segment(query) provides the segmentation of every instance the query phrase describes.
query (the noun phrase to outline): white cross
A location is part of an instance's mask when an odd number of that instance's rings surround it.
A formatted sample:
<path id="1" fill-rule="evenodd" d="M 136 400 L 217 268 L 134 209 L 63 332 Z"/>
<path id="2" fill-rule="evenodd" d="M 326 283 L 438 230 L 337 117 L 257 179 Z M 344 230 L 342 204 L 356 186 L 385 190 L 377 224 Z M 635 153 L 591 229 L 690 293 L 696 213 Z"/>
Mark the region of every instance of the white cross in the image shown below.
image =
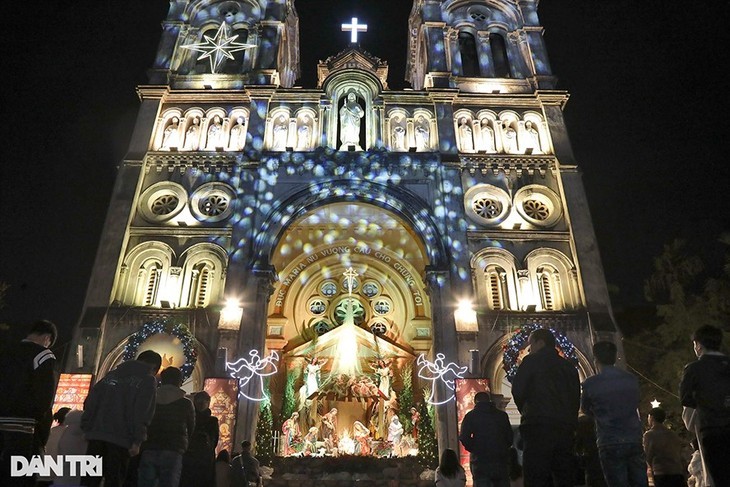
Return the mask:
<path id="1" fill-rule="evenodd" d="M 357 18 L 353 17 L 350 24 L 341 24 L 342 31 L 351 31 L 351 43 L 357 43 L 357 32 L 367 32 L 367 24 L 358 24 Z"/>

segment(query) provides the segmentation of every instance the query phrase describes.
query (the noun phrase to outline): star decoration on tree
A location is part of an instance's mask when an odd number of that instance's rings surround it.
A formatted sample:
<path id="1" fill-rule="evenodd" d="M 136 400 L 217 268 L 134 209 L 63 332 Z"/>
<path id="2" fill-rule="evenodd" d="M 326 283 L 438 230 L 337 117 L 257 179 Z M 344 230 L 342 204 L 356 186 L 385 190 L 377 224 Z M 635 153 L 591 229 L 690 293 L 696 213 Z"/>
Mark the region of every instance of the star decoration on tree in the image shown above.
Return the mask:
<path id="1" fill-rule="evenodd" d="M 208 59 L 211 67 L 211 73 L 216 73 L 226 59 L 234 60 L 234 57 L 232 53 L 256 47 L 256 44 L 239 43 L 234 41 L 238 38 L 238 34 L 229 36 L 228 25 L 224 22 L 220 26 L 214 37 L 204 35 L 204 42 L 190 44 L 181 46 L 183 48 L 202 53 L 196 60 Z"/>

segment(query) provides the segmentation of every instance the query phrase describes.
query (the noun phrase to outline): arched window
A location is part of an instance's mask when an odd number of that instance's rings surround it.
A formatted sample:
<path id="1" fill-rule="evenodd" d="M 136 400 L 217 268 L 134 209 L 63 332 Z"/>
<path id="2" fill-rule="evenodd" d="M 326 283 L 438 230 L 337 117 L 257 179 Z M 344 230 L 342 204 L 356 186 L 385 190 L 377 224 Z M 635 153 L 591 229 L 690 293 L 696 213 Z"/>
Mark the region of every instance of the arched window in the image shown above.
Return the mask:
<path id="1" fill-rule="evenodd" d="M 560 290 L 560 279 L 557 270 L 550 267 L 546 266 L 537 269 L 537 275 L 540 293 L 542 309 L 546 311 L 550 311 L 559 310 L 563 308 Z"/>
<path id="2" fill-rule="evenodd" d="M 494 69 L 495 77 L 500 78 L 510 78 L 510 71 L 505 40 L 501 34 L 495 33 L 490 33 L 489 40 L 490 38 L 490 46 Z"/>
<path id="3" fill-rule="evenodd" d="M 222 74 L 237 74 L 243 72 L 243 60 L 247 50 L 243 50 L 232 52 L 233 59 L 226 59 L 220 71 Z M 249 33 L 247 29 L 237 28 L 231 32 L 231 37 L 236 36 L 235 43 L 247 43 Z"/>
<path id="4" fill-rule="evenodd" d="M 490 308 L 494 310 L 501 310 L 509 308 L 509 297 L 506 280 L 506 272 L 502 267 L 492 265 L 487 267 L 485 271 L 486 279 L 488 303 Z"/>
<path id="5" fill-rule="evenodd" d="M 213 270 L 208 262 L 202 262 L 194 266 L 192 274 L 191 283 L 190 301 L 189 306 L 201 308 L 206 307 L 210 301 L 213 274 Z"/>
<path id="6" fill-rule="evenodd" d="M 156 260 L 151 259 L 144 262 L 138 271 L 134 304 L 142 306 L 154 306 L 156 303 L 162 275 L 162 263 Z"/>
<path id="7" fill-rule="evenodd" d="M 461 56 L 461 60 L 462 68 L 461 72 L 464 77 L 478 77 L 480 73 L 475 38 L 471 33 L 460 31 L 458 39 L 459 45 L 459 49 Z"/>

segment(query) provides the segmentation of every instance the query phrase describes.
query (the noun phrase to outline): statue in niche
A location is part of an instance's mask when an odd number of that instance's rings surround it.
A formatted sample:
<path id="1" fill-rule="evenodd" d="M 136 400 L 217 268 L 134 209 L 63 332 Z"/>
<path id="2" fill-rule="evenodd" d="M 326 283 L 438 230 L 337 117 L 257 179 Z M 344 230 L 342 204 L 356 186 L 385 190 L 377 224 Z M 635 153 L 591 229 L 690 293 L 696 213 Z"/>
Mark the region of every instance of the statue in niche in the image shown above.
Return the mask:
<path id="1" fill-rule="evenodd" d="M 200 118 L 196 116 L 192 120 L 191 124 L 186 131 L 184 147 L 185 150 L 197 150 L 199 146 L 200 128 Z"/>
<path id="2" fill-rule="evenodd" d="M 239 116 L 236 120 L 236 124 L 231 128 L 230 135 L 229 148 L 232 150 L 242 150 L 245 145 L 245 117 Z"/>
<path id="3" fill-rule="evenodd" d="M 490 125 L 490 121 L 487 119 L 482 119 L 480 125 L 480 130 L 482 146 L 482 150 L 484 150 L 490 153 L 495 153 L 496 149 L 494 135 L 494 131 Z"/>
<path id="4" fill-rule="evenodd" d="M 358 103 L 354 92 L 350 91 L 347 95 L 346 101 L 340 110 L 340 140 L 342 144 L 339 150 L 348 150 L 349 146 L 355 146 L 355 150 L 363 150 L 360 144 L 360 130 L 361 120 L 364 116 L 364 110 Z"/>
<path id="5" fill-rule="evenodd" d="M 399 123 L 401 119 L 394 119 L 395 124 L 392 130 L 392 149 L 395 151 L 406 151 L 406 144 L 405 140 L 406 132 L 405 128 Z"/>
<path id="6" fill-rule="evenodd" d="M 216 147 L 222 146 L 221 139 L 223 131 L 222 126 L 222 121 L 219 115 L 215 115 L 208 129 L 207 137 L 207 141 L 206 150 L 215 150 Z"/>
<path id="7" fill-rule="evenodd" d="M 473 133 L 472 129 L 469 123 L 469 120 L 465 117 L 461 117 L 459 122 L 458 133 L 460 150 L 463 152 L 471 152 L 474 150 Z"/>
<path id="8" fill-rule="evenodd" d="M 166 127 L 163 133 L 163 137 L 162 141 L 161 148 L 165 150 L 170 150 L 171 148 L 175 148 L 179 147 L 179 118 L 175 116 L 176 117 L 172 117 L 170 124 Z"/>
<path id="9" fill-rule="evenodd" d="M 430 144 L 430 137 L 429 124 L 428 120 L 423 117 L 419 117 L 416 124 L 415 129 L 415 136 L 416 148 L 418 152 L 428 151 L 431 149 Z"/>
<path id="10" fill-rule="evenodd" d="M 523 148 L 526 149 L 531 148 L 533 153 L 537 153 L 541 152 L 540 148 L 539 135 L 538 131 L 533 122 L 529 120 L 525 122 L 525 134 Z"/>
<path id="11" fill-rule="evenodd" d="M 282 114 L 277 120 L 274 125 L 273 129 L 273 133 L 272 150 L 279 151 L 283 151 L 286 149 L 286 145 L 288 134 L 288 119 Z"/>
<path id="12" fill-rule="evenodd" d="M 503 122 L 503 146 L 506 153 L 518 153 L 517 142 L 517 133 L 516 131 L 509 122 Z"/>
<path id="13" fill-rule="evenodd" d="M 307 150 L 311 148 L 311 135 L 312 133 L 311 120 L 309 116 L 305 114 L 303 116 L 299 126 L 297 130 L 297 150 Z"/>

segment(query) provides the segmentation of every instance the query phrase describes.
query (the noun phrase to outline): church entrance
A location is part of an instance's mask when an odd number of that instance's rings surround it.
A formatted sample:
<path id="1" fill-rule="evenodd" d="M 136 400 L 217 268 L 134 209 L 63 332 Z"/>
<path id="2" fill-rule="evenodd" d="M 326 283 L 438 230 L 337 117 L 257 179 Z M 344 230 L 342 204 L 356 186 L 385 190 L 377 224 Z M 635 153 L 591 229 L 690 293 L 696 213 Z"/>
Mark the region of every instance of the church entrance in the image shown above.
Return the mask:
<path id="1" fill-rule="evenodd" d="M 420 238 L 396 215 L 373 205 L 361 203 L 335 203 L 314 210 L 290 225 L 280 240 L 272 260 L 280 275 L 269 306 L 267 338 L 267 349 L 276 350 L 281 358 L 279 371 L 270 384 L 275 428 L 280 432 L 279 453 L 284 456 L 335 456 L 345 454 L 376 456 L 403 456 L 417 453 L 417 426 L 419 414 L 415 407 L 423 396 L 415 371 L 416 358 L 431 349 L 431 327 L 430 306 L 422 278 L 427 260 Z"/>

